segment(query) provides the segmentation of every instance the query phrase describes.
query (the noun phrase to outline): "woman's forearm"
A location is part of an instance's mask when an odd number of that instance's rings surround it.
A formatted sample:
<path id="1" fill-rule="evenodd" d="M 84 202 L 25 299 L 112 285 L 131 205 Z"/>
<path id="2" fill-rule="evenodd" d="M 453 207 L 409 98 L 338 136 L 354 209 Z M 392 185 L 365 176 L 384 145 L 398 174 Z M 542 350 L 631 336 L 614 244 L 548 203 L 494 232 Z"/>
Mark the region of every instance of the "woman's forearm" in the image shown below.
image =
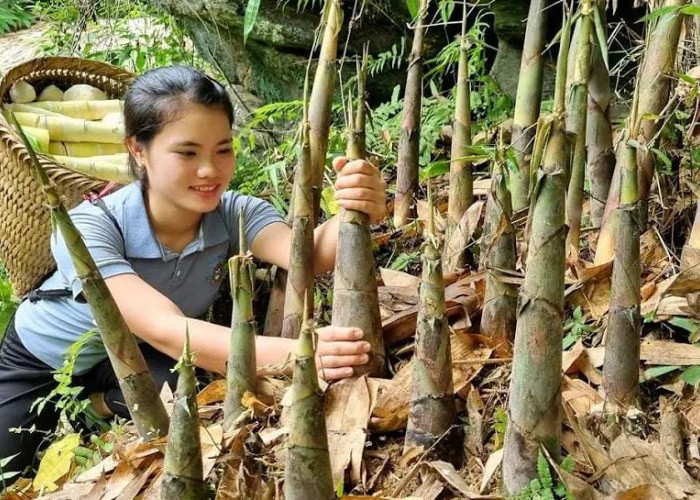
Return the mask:
<path id="1" fill-rule="evenodd" d="M 199 320 L 174 315 L 162 320 L 160 324 L 163 334 L 154 339 L 147 339 L 155 348 L 175 359 L 179 358 L 183 349 L 186 328 L 189 332 L 190 347 L 195 357 L 195 365 L 203 369 L 225 374 L 230 347 L 230 332 L 229 328 Z M 294 348 L 295 340 L 276 337 L 267 337 L 257 336 L 256 341 L 256 351 L 257 365 L 262 366 L 277 363 L 284 362 Z"/>
<path id="2" fill-rule="evenodd" d="M 330 219 L 316 228 L 314 232 L 314 270 L 315 274 L 320 274 L 332 270 L 335 264 L 336 253 L 339 223 L 339 215 L 335 215 Z"/>

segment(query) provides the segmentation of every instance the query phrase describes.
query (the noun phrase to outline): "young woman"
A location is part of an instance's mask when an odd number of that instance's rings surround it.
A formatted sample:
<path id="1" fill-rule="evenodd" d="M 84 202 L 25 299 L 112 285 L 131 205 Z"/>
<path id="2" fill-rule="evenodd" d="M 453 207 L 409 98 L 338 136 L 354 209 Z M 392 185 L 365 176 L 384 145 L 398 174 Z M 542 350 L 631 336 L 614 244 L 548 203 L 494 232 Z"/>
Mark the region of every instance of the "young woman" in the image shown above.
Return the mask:
<path id="1" fill-rule="evenodd" d="M 142 341 L 141 348 L 158 387 L 167 381 L 174 387 L 175 375 L 170 371 L 182 350 L 186 325 L 198 368 L 224 373 L 229 347 L 229 329 L 200 320 L 213 301 L 225 274 L 227 255 L 238 249 L 237 224 L 239 212 L 245 212 L 247 240 L 254 257 L 287 269 L 290 256 L 291 230 L 268 202 L 226 191 L 235 169 L 231 132 L 233 117 L 232 105 L 224 88 L 216 81 L 189 67 L 168 67 L 150 71 L 135 80 L 126 95 L 124 107 L 126 138 L 132 171 L 139 180 L 104 198 L 102 208 L 86 202 L 71 210 L 71 218 L 78 227 L 130 329 Z M 52 250 L 58 269 L 40 286 L 40 290 L 66 290 L 62 297 L 40 292 L 20 305 L 0 347 L 0 458 L 18 454 L 8 465 L 9 470 L 21 470 L 31 463 L 43 438 L 56 427 L 58 415 L 49 403 L 40 414 L 29 410 L 35 399 L 45 397 L 56 385 L 51 372 L 61 366 L 67 349 L 85 332 L 95 327 L 93 317 L 81 294 L 81 286 L 60 233 L 52 236 Z M 94 342 L 81 351 L 74 370 L 74 385 L 83 386 L 99 416 L 129 415 L 102 343 Z M 336 158 L 333 163 L 338 174 L 336 185 L 339 205 L 364 212 L 375 222 L 385 217 L 385 185 L 376 168 L 365 162 Z M 360 330 L 328 326 L 319 329 L 317 356 L 321 358 L 326 380 L 352 376 L 352 367 L 367 362 L 369 346 Z M 333 269 L 339 221 L 334 217 L 316 229 L 314 263 L 317 273 Z M 284 361 L 295 346 L 293 340 L 270 337 L 257 338 L 257 360 L 260 365 Z"/>

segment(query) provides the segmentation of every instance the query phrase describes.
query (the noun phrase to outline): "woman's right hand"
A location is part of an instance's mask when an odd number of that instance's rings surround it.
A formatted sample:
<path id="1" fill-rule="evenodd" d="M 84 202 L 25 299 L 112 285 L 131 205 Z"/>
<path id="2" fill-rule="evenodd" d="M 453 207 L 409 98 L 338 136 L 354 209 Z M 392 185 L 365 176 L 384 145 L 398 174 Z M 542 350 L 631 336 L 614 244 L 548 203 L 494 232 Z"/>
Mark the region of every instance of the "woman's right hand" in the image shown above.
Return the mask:
<path id="1" fill-rule="evenodd" d="M 316 351 L 316 364 L 319 377 L 327 381 L 346 378 L 354 375 L 353 367 L 363 365 L 369 361 L 370 343 L 362 340 L 364 333 L 359 328 L 329 326 L 317 328 L 318 340 Z"/>

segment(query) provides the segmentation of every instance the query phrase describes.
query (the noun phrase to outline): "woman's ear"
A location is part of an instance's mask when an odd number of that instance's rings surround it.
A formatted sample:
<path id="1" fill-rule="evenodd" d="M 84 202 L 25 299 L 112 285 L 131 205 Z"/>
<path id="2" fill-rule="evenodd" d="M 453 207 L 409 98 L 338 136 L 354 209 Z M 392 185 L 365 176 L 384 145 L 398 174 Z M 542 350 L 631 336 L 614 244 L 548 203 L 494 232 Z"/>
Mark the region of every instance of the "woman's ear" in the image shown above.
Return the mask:
<path id="1" fill-rule="evenodd" d="M 137 164 L 141 166 L 145 167 L 145 149 L 142 145 L 134 136 L 126 137 L 125 144 L 131 156 L 135 159 Z"/>

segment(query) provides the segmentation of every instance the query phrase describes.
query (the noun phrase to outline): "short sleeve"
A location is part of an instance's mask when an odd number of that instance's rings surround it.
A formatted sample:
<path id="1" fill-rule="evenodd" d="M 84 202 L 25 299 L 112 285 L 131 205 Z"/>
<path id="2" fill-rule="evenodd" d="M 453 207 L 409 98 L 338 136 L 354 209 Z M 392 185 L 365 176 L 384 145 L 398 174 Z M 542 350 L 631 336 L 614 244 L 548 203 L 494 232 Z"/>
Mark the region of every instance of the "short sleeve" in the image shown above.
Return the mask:
<path id="1" fill-rule="evenodd" d="M 81 235 L 103 278 L 107 278 L 122 274 L 136 274 L 131 265 L 125 258 L 125 245 L 120 232 L 113 221 L 99 208 L 84 204 L 70 213 L 71 219 Z M 73 297 L 77 298 L 82 292 L 82 284 L 79 278 L 62 234 L 59 230 L 51 236 L 51 248 L 59 272 L 73 293 Z"/>
<path id="2" fill-rule="evenodd" d="M 234 229 L 238 227 L 238 222 L 239 214 L 243 212 L 245 220 L 245 226 L 246 240 L 249 247 L 256 236 L 262 229 L 271 224 L 276 222 L 280 222 L 284 223 L 284 220 L 274 207 L 267 201 L 254 197 L 233 192 L 227 192 L 222 199 L 223 211 L 226 221 L 227 226 L 235 230 L 230 230 L 231 239 L 234 248 L 238 248 L 238 231 Z"/>

